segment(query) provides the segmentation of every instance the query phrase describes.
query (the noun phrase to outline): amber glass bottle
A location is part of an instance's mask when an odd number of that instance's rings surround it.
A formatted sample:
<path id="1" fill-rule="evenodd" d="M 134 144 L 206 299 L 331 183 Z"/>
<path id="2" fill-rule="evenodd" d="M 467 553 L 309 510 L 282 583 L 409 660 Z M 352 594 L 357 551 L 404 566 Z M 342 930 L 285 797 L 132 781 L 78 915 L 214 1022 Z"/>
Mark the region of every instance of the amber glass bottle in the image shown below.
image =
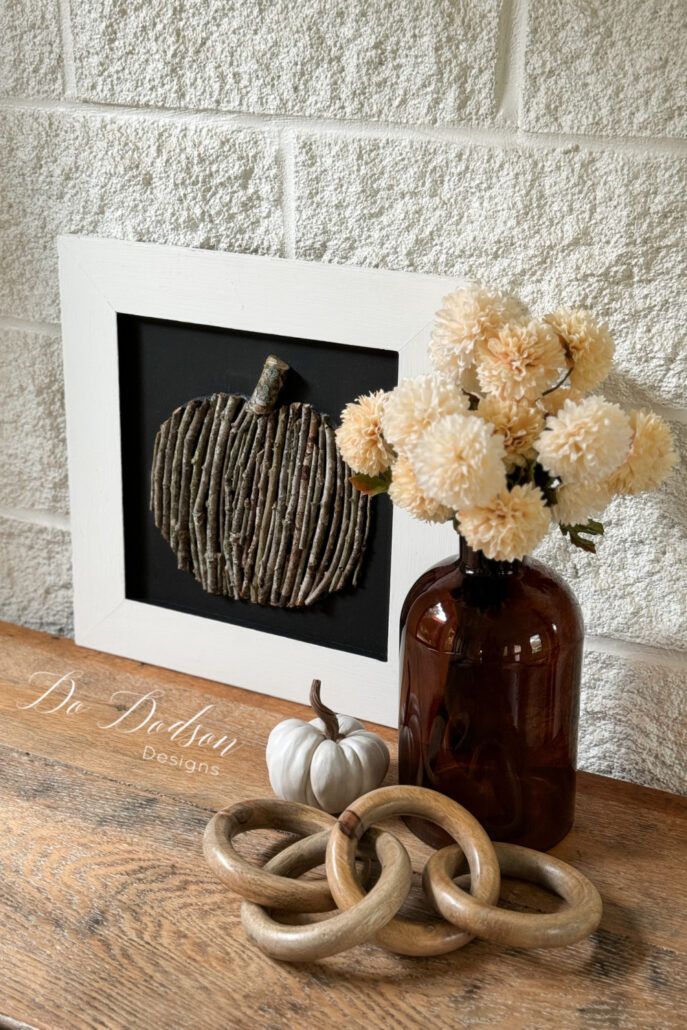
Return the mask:
<path id="1" fill-rule="evenodd" d="M 583 632 L 582 616 L 575 597 L 563 581 L 542 563 L 528 558 L 520 562 L 495 562 L 470 549 L 461 537 L 459 556 L 433 567 L 416 582 L 406 598 L 401 619 L 401 695 L 399 733 L 399 782 L 433 788 L 460 802 L 478 818 L 492 838 L 546 850 L 558 842 L 571 828 L 574 812 L 575 772 Z M 450 842 L 445 832 L 419 819 L 407 820 L 417 835 L 436 847 Z"/>

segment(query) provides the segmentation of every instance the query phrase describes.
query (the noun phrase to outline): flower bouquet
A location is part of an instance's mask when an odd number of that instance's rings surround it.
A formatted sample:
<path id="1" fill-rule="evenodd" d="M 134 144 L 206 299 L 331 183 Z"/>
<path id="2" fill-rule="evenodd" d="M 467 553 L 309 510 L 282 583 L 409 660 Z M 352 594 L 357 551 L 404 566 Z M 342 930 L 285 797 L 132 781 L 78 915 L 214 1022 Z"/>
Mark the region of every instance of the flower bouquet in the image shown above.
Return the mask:
<path id="1" fill-rule="evenodd" d="M 574 545 L 593 552 L 604 525 L 597 519 L 613 496 L 655 489 L 677 462 L 670 431 L 661 418 L 643 410 L 628 412 L 594 392 L 610 371 L 615 346 L 607 329 L 585 310 L 564 308 L 536 319 L 514 298 L 475 284 L 445 297 L 429 344 L 434 373 L 403 380 L 391 391 L 362 396 L 345 408 L 336 437 L 343 457 L 356 473 L 353 483 L 370 494 L 388 492 L 392 502 L 427 523 L 452 521 L 460 537 L 459 554 L 425 572 L 410 589 L 401 613 L 401 679 L 398 758 L 399 782 L 439 789 L 469 809 L 496 839 L 548 850 L 565 835 L 573 822 L 580 680 L 584 631 L 580 607 L 566 583 L 544 564 L 528 557 L 555 523 Z M 439 830 L 418 820 L 411 827 L 433 847 L 448 843 Z"/>
<path id="2" fill-rule="evenodd" d="M 677 461 L 670 430 L 660 416 L 640 409 L 627 413 L 595 392 L 612 367 L 614 344 L 608 329 L 585 309 L 563 308 L 535 319 L 518 299 L 476 283 L 447 295 L 437 316 L 429 350 L 435 373 L 402 380 L 394 390 L 363 395 L 344 409 L 336 438 L 343 458 L 357 474 L 352 482 L 367 494 L 388 492 L 392 502 L 422 521 L 452 522 L 470 547 L 497 561 L 517 561 L 534 550 L 554 523 L 576 546 L 595 553 L 594 537 L 604 532 L 598 517 L 616 494 L 635 494 L 658 487 Z"/>

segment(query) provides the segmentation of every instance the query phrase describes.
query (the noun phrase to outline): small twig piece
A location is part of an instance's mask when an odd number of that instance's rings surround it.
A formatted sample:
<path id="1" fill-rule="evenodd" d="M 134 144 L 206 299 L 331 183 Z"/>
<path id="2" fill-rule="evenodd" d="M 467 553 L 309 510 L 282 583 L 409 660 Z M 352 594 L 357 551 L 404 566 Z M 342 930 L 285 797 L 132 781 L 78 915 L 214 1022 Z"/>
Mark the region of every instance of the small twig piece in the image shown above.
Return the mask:
<path id="1" fill-rule="evenodd" d="M 169 541 L 173 551 L 177 552 L 177 537 L 179 525 L 180 482 L 182 474 L 184 447 L 186 436 L 192 421 L 198 402 L 197 400 L 191 400 L 185 406 L 178 429 L 172 468 L 170 487 L 170 534 Z"/>
<path id="2" fill-rule="evenodd" d="M 173 413 L 170 420 L 170 427 L 166 443 L 163 478 L 163 503 L 161 531 L 165 540 L 169 541 L 170 534 L 171 486 L 172 470 L 178 430 L 181 419 L 183 408 L 179 407 Z"/>
<path id="3" fill-rule="evenodd" d="M 194 469 L 193 460 L 193 454 L 209 405 L 209 400 L 205 398 L 195 412 L 192 422 L 185 439 L 182 460 L 182 468 L 179 489 L 177 540 L 177 557 L 179 569 L 186 570 L 189 566 L 190 555 L 189 551 L 190 539 L 189 525 L 191 490 L 191 481 Z"/>
<path id="4" fill-rule="evenodd" d="M 247 405 L 248 409 L 258 415 L 263 415 L 273 411 L 286 375 L 289 370 L 289 365 L 274 355 L 269 355 L 266 359 L 261 374 Z"/>
<path id="5" fill-rule="evenodd" d="M 165 463 L 166 445 L 170 425 L 170 421 L 166 420 L 162 425 L 156 438 L 157 448 L 153 473 L 154 483 L 153 502 L 154 520 L 157 527 L 161 530 L 163 522 L 163 479 Z"/>

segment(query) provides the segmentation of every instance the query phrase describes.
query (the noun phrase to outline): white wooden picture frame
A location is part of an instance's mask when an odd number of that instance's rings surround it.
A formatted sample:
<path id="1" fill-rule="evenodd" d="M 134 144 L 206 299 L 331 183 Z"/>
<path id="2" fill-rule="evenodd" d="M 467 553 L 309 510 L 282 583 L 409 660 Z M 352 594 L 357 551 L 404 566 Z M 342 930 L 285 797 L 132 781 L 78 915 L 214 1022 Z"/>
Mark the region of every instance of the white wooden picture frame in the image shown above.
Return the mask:
<path id="1" fill-rule="evenodd" d="M 387 661 L 379 660 L 133 600 L 126 597 L 118 370 L 117 314 L 126 314 L 399 352 L 399 379 L 428 369 L 427 348 L 434 314 L 455 282 L 446 278 L 67 235 L 58 240 L 67 416 L 76 640 L 78 644 L 279 697 L 305 703 L 313 676 L 322 679 L 324 700 L 336 710 L 387 725 L 398 724 L 398 627 L 402 601 L 417 576 L 436 561 L 457 551 L 457 539 L 450 526 L 427 526 L 395 508 L 393 518 Z"/>

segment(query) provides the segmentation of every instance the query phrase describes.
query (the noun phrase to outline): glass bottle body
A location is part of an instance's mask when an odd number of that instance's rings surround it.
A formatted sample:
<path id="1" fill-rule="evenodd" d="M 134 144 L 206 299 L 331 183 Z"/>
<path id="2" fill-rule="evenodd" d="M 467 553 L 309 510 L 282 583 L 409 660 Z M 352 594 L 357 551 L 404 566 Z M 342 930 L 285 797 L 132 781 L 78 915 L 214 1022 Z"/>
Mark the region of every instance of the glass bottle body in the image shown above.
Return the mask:
<path id="1" fill-rule="evenodd" d="M 547 850 L 569 831 L 573 820 L 583 625 L 579 606 L 566 584 L 544 565 L 532 559 L 510 563 L 494 562 L 471 550 L 462 539 L 460 555 L 429 570 L 417 581 L 406 599 L 401 620 L 401 696 L 399 730 L 399 781 L 434 788 L 463 804 L 483 824 L 492 838 Z M 436 847 L 450 842 L 444 832 L 420 820 L 407 820 L 417 834 Z"/>

